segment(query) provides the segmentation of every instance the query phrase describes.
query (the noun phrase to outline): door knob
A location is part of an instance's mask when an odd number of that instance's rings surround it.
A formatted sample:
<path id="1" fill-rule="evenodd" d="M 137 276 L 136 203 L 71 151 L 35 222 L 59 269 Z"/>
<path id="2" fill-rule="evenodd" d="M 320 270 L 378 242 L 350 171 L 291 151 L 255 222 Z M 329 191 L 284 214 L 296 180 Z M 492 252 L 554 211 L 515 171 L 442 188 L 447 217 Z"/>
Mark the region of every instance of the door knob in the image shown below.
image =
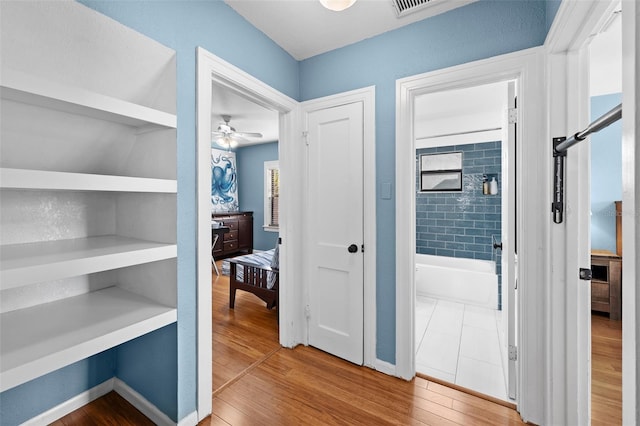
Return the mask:
<path id="1" fill-rule="evenodd" d="M 348 252 L 351 253 L 356 253 L 358 250 L 358 248 L 356 244 L 351 244 L 348 248 Z"/>

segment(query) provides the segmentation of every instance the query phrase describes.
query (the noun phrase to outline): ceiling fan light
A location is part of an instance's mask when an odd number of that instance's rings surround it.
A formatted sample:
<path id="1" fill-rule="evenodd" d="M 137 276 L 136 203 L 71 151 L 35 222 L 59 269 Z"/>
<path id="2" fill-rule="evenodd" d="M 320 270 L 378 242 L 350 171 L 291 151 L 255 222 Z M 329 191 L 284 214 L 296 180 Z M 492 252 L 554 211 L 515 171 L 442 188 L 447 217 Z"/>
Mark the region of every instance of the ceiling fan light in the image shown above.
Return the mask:
<path id="1" fill-rule="evenodd" d="M 322 5 L 326 8 L 333 11 L 342 11 L 348 8 L 354 4 L 357 0 L 319 0 Z"/>

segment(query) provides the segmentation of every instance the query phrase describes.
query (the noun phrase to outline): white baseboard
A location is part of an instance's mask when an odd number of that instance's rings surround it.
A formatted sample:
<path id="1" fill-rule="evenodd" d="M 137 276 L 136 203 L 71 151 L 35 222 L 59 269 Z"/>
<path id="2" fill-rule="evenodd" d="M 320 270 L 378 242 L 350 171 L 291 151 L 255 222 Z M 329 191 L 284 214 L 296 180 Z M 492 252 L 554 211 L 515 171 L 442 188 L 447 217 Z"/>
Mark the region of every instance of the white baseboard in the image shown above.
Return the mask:
<path id="1" fill-rule="evenodd" d="M 177 424 L 165 414 L 140 394 L 120 379 L 114 377 L 114 385 L 113 390 L 115 391 L 153 422 L 160 426 L 174 426 Z"/>
<path id="2" fill-rule="evenodd" d="M 198 424 L 198 414 L 196 410 L 188 415 L 180 421 L 179 420 L 178 426 L 194 426 Z"/>
<path id="3" fill-rule="evenodd" d="M 398 377 L 397 376 L 396 369 L 396 365 L 390 363 L 376 358 L 374 362 L 374 364 L 373 368 L 377 371 L 379 371 L 385 374 Z"/>
<path id="4" fill-rule="evenodd" d="M 64 416 L 105 395 L 111 391 L 115 391 L 152 421 L 158 425 L 163 426 L 176 426 L 176 423 L 140 394 L 125 383 L 119 379 L 114 377 L 70 399 L 23 423 L 24 426 L 39 426 L 49 425 Z M 192 426 L 197 425 L 197 412 L 194 411 L 181 420 L 177 425 L 180 426 Z"/>
<path id="5" fill-rule="evenodd" d="M 23 423 L 23 425 L 31 426 L 48 425 L 70 413 L 100 397 L 105 395 L 114 389 L 114 377 L 70 399 Z"/>

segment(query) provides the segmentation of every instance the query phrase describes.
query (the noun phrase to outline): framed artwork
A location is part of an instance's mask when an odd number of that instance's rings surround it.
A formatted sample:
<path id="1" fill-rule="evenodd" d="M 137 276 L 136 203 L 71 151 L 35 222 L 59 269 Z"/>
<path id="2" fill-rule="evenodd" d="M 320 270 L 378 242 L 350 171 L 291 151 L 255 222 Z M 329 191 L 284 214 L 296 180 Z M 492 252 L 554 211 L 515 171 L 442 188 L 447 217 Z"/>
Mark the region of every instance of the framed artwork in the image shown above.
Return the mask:
<path id="1" fill-rule="evenodd" d="M 237 177 L 236 154 L 232 152 L 216 149 L 211 149 L 211 166 L 212 170 L 211 191 L 211 205 L 212 213 L 229 212 L 239 211 L 238 196 Z"/>
<path id="2" fill-rule="evenodd" d="M 427 154 L 420 155 L 420 192 L 426 192 L 449 191 L 462 191 L 462 152 L 449 152 L 445 153 Z"/>

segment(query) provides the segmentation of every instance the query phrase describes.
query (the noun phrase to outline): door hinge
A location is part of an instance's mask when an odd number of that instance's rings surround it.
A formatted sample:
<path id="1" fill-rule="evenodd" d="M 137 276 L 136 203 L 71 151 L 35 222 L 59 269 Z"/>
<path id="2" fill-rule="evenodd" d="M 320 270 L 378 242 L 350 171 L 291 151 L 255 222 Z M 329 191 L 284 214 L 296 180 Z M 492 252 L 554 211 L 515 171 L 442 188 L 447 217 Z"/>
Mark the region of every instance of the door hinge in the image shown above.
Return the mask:
<path id="1" fill-rule="evenodd" d="M 508 353 L 508 357 L 510 361 L 516 361 L 518 358 L 518 353 L 517 346 L 511 345 L 509 345 Z"/>
<path id="2" fill-rule="evenodd" d="M 305 141 L 305 143 L 308 147 L 309 143 L 308 134 L 308 131 L 304 131 L 303 130 L 302 135 Z"/>
<path id="3" fill-rule="evenodd" d="M 587 268 L 580 268 L 579 271 L 579 276 L 580 280 L 591 280 L 592 278 L 592 273 L 591 269 Z"/>
<path id="4" fill-rule="evenodd" d="M 510 124 L 517 123 L 517 119 L 518 113 L 517 108 L 509 108 L 508 113 L 508 123 Z"/>
<path id="5" fill-rule="evenodd" d="M 309 320 L 311 316 L 311 312 L 310 307 L 311 306 L 307 305 L 305 307 L 305 315 L 308 321 L 308 318 Z"/>

